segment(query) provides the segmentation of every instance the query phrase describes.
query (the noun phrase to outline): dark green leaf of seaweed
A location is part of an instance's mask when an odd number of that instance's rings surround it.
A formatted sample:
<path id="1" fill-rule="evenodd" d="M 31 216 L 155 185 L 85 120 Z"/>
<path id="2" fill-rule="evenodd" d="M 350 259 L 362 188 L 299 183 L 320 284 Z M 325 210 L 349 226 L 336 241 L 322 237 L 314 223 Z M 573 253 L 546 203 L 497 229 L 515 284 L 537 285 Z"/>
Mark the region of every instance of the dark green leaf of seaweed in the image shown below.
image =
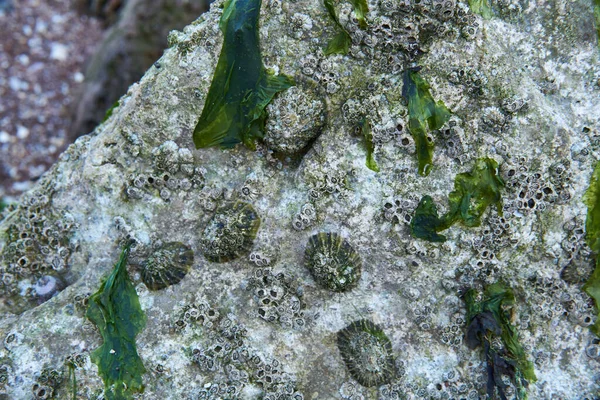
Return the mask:
<path id="1" fill-rule="evenodd" d="M 442 223 L 438 215 L 437 208 L 433 200 L 429 195 L 424 195 L 420 201 L 415 212 L 415 214 L 411 220 L 411 234 L 415 237 L 433 242 L 444 242 L 446 237 L 437 233 Z"/>
<path id="2" fill-rule="evenodd" d="M 339 31 L 329 43 L 325 51 L 325 55 L 336 54 L 340 54 L 344 55 L 348 53 L 349 48 L 351 44 L 351 38 L 349 34 L 346 29 L 342 26 L 340 22 L 332 0 L 324 0 L 324 4 L 330 16 L 334 22 L 336 26 Z"/>
<path id="3" fill-rule="evenodd" d="M 117 108 L 119 105 L 119 100 L 117 100 L 106 112 L 104 117 L 102 121 L 103 122 L 107 121 L 112 115 L 115 108 Z"/>
<path id="4" fill-rule="evenodd" d="M 402 95 L 408 104 L 409 122 L 409 129 L 415 142 L 417 153 L 419 168 L 419 174 L 426 176 L 430 172 L 432 164 L 434 143 L 428 137 L 427 133 L 430 131 L 440 129 L 449 118 L 451 114 L 442 101 L 435 102 L 429 91 L 430 86 L 419 74 L 421 67 L 407 69 L 404 73 Z"/>
<path id="5" fill-rule="evenodd" d="M 367 152 L 366 166 L 373 171 L 378 172 L 380 171 L 378 166 L 375 160 L 373 155 L 374 151 L 373 137 L 371 128 L 370 124 L 365 117 L 360 123 L 361 133 L 365 140 L 365 144 Z"/>
<path id="6" fill-rule="evenodd" d="M 596 266 L 594 271 L 583 287 L 584 291 L 591 296 L 594 301 L 597 312 L 600 307 L 600 237 L 600 163 L 597 163 L 592 174 L 590 184 L 584 196 L 583 201 L 588 208 L 585 227 L 586 229 L 586 241 L 588 245 L 594 253 L 596 257 Z M 592 332 L 600 337 L 600 320 L 598 317 L 596 321 L 591 327 Z"/>
<path id="7" fill-rule="evenodd" d="M 224 42 L 202 113 L 193 133 L 194 144 L 198 148 L 210 147 L 219 145 L 223 148 L 230 148 L 239 143 L 243 143 L 250 148 L 254 148 L 256 139 L 264 137 L 264 127 L 267 115 L 265 109 L 276 93 L 295 85 L 293 79 L 284 75 L 275 76 L 269 73 L 262 64 L 258 33 L 261 0 L 226 0 L 219 26 L 224 34 Z"/>
<path id="8" fill-rule="evenodd" d="M 486 287 L 481 300 L 477 302 L 477 292 L 472 289 L 466 292 L 465 299 L 467 310 L 467 328 L 465 339 L 468 346 L 473 349 L 483 345 L 486 355 L 488 374 L 488 381 L 487 388 L 489 398 L 494 398 L 494 392 L 497 388 L 502 398 L 507 398 L 505 393 L 507 386 L 502 379 L 503 374 L 509 377 L 517 390 L 515 399 L 522 400 L 527 399 L 526 389 L 529 383 L 536 381 L 533 365 L 528 359 L 522 346 L 518 340 L 518 333 L 510 321 L 508 312 L 515 302 L 513 291 L 501 283 L 497 283 Z M 499 338 L 503 346 L 499 349 L 493 345 Z"/>
<path id="9" fill-rule="evenodd" d="M 445 237 L 436 233 L 451 227 L 455 222 L 460 222 L 469 228 L 481 225 L 481 218 L 488 206 L 495 204 L 500 215 L 502 214 L 501 190 L 504 186 L 504 182 L 498 174 L 498 165 L 495 160 L 488 158 L 482 158 L 477 160 L 472 171 L 458 174 L 455 178 L 454 189 L 449 195 L 449 211 L 443 217 L 438 217 L 437 208 L 430 196 L 424 196 L 420 202 L 411 221 L 411 233 L 415 237 L 434 242 L 445 242 Z"/>
<path id="10" fill-rule="evenodd" d="M 115 400 L 130 399 L 133 392 L 139 392 L 143 391 L 142 375 L 146 370 L 137 352 L 135 337 L 145 327 L 146 316 L 141 308 L 137 294 L 126 270 L 129 247 L 128 245 L 122 252 L 119 260 L 110 276 L 102 284 L 97 292 L 90 297 L 86 316 L 99 330 L 103 340 L 103 344 L 91 354 L 91 359 L 97 366 L 105 385 L 105 395 L 108 400 Z"/>
<path id="11" fill-rule="evenodd" d="M 475 13 L 481 15 L 485 19 L 489 20 L 492 16 L 492 10 L 489 3 L 489 0 L 469 0 L 468 2 L 471 10 Z"/>

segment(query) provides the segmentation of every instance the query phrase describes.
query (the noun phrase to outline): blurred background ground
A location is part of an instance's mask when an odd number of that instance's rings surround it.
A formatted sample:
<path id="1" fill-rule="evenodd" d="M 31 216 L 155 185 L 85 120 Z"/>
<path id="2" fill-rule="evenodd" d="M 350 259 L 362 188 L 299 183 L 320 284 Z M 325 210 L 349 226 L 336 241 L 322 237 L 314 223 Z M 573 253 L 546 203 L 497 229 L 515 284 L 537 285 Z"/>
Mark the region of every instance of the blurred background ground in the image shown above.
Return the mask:
<path id="1" fill-rule="evenodd" d="M 99 123 L 106 112 L 162 53 L 166 45 L 167 33 L 173 29 L 181 29 L 208 8 L 208 0 L 0 0 L 0 203 L 14 201 L 38 179 L 55 161 L 66 146 L 79 136 L 90 132 Z"/>

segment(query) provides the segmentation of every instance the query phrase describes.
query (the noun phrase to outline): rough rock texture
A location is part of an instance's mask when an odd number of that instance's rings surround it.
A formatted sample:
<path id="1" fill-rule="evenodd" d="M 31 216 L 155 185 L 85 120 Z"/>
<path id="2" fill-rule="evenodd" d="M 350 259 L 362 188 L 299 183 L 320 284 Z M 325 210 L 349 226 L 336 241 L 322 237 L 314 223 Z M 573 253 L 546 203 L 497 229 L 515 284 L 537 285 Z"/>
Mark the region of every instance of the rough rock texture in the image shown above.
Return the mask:
<path id="1" fill-rule="evenodd" d="M 13 400 L 50 394 L 65 399 L 71 391 L 67 365 L 75 372 L 78 399 L 101 398 L 103 385 L 88 354 L 100 345 L 100 335 L 84 317 L 86 299 L 113 268 L 123 244 L 134 238 L 130 271 L 149 321 L 137 339 L 139 353 L 146 367 L 144 399 L 259 398 L 314 399 L 485 398 L 486 374 L 484 354 L 463 344 L 465 325 L 464 289 L 503 281 L 515 290 L 514 323 L 538 379 L 528 387 L 530 399 L 590 399 L 598 397 L 599 343 L 586 327 L 597 317 L 580 285 L 590 270 L 591 256 L 583 241 L 585 209 L 581 199 L 598 153 L 600 122 L 600 70 L 591 1 L 492 2 L 494 17 L 489 21 L 472 14 L 464 3 L 370 1 L 367 31 L 360 30 L 348 3 L 336 5 L 353 41 L 349 56 L 323 56 L 322 50 L 337 31 L 321 2 L 263 0 L 260 35 L 265 67 L 296 77 L 298 95 L 309 109 L 320 106 L 311 97 L 324 99 L 326 122 L 306 121 L 293 110 L 301 108 L 288 96 L 278 96 L 268 108 L 273 115 L 287 115 L 292 132 L 319 131 L 300 154 L 285 155 L 261 145 L 256 152 L 243 148 L 194 150 L 191 134 L 200 115 L 223 40 L 218 25 L 222 3 L 217 1 L 208 12 L 182 32 L 169 34 L 170 49 L 121 100 L 110 119 L 71 146 L 15 209 L 6 210 L 0 228 L 2 295 L 0 391 Z M 443 211 L 456 174 L 470 170 L 478 156 L 497 159 L 506 187 L 503 192 L 504 215 L 488 208 L 480 228 L 467 228 L 458 224 L 444 232 L 448 241 L 435 244 L 411 238 L 407 225 L 421 196 L 429 194 Z M 434 99 L 443 101 L 454 115 L 447 125 L 432 135 L 436 143 L 431 174 L 418 176 L 414 143 L 407 129 L 407 110 L 401 99 L 402 69 L 420 64 Z M 351 378 L 336 342 L 337 333 L 355 320 L 370 320 L 389 337 L 395 359 L 394 379 L 379 387 L 365 388 Z M 319 232 L 339 232 L 360 255 L 363 270 L 357 287 L 335 294 L 317 285 L 303 262 L 307 239 Z M 261 220 L 252 249 L 230 261 L 215 264 L 202 255 L 205 229 L 221 206 L 239 201 L 251 203 Z M 191 247 L 195 254 L 192 270 L 178 283 L 152 293 L 142 282 L 139 265 L 162 244 L 175 241 Z M 366 115 L 372 124 L 379 174 L 367 169 L 364 139 L 355 135 L 357 123 Z M 269 129 L 288 139 L 275 120 L 268 122 Z"/>

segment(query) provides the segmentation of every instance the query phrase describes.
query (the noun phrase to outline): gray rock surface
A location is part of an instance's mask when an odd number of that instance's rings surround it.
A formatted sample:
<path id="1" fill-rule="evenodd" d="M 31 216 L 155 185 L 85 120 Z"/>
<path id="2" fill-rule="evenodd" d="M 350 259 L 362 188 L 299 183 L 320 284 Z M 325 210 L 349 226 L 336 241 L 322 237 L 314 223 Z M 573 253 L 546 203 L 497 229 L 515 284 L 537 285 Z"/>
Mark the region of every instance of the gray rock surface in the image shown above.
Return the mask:
<path id="1" fill-rule="evenodd" d="M 265 67 L 297 77 L 299 105 L 283 93 L 269 107 L 270 115 L 287 115 L 295 132 L 319 131 L 300 155 L 282 155 L 262 144 L 255 152 L 239 146 L 232 150 L 194 149 L 191 134 L 201 112 L 222 43 L 218 26 L 222 1 L 181 32 L 169 33 L 169 50 L 121 100 L 110 119 L 68 148 L 59 161 L 0 223 L 3 314 L 0 324 L 0 391 L 8 399 L 40 398 L 40 388 L 60 399 L 70 396 L 66 363 L 74 364 L 78 399 L 102 398 L 103 384 L 88 354 L 100 345 L 100 334 L 84 317 L 86 299 L 112 270 L 124 242 L 136 240 L 129 269 L 149 321 L 136 342 L 146 368 L 145 391 L 135 399 L 258 398 L 314 399 L 485 398 L 486 372 L 482 350 L 470 350 L 463 342 L 466 325 L 462 289 L 504 280 L 517 296 L 513 322 L 539 379 L 529 387 L 529 399 L 590 399 L 598 397 L 599 343 L 586 327 L 597 317 L 580 285 L 590 270 L 591 256 L 582 239 L 586 209 L 581 200 L 598 153 L 600 69 L 590 1 L 493 2 L 494 18 L 486 21 L 471 13 L 463 2 L 370 2 L 369 29 L 360 31 L 348 3 L 336 5 L 353 41 L 349 56 L 324 56 L 322 50 L 336 30 L 321 2 L 263 0 L 260 36 Z M 443 210 L 456 174 L 470 170 L 477 157 L 497 159 L 506 182 L 503 217 L 489 209 L 480 228 L 453 227 L 445 232 L 449 240 L 441 245 L 411 238 L 407 224 L 421 195 L 430 194 Z M 418 176 L 414 144 L 407 130 L 407 110 L 401 98 L 401 70 L 419 64 L 435 99 L 445 101 L 454 118 L 436 134 L 433 170 L 428 177 Z M 373 321 L 389 336 L 395 367 L 391 383 L 366 389 L 351 377 L 336 344 L 336 333 L 360 318 Z M 359 254 L 363 265 L 357 286 L 345 292 L 334 293 L 317 285 L 305 263 L 304 251 L 309 238 L 319 232 L 339 232 Z M 250 249 L 233 261 L 209 262 L 203 255 L 204 232 L 221 208 L 237 202 L 250 203 L 262 221 Z M 181 242 L 195 252 L 193 267 L 179 283 L 153 292 L 143 283 L 140 269 L 147 257 L 167 242 Z M 366 115 L 372 123 L 379 174 L 366 168 L 364 140 L 354 134 L 357 121 Z M 326 121 L 296 111 L 321 107 L 311 99 L 322 99 Z M 289 132 L 271 120 L 269 132 Z"/>

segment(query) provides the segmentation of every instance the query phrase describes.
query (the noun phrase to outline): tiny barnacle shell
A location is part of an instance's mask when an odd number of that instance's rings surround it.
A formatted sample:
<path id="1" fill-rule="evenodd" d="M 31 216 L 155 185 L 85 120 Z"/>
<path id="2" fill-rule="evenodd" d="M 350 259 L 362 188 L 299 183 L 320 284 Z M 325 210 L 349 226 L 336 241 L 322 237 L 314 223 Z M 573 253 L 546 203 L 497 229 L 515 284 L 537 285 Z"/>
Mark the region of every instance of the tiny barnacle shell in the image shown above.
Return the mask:
<path id="1" fill-rule="evenodd" d="M 336 292 L 343 292 L 356 286 L 361 275 L 361 271 L 362 263 L 359 255 L 346 239 L 336 233 L 325 233 L 321 232 L 311 237 L 308 242 L 305 252 L 305 264 L 310 271 L 316 282 L 321 286 Z"/>
<path id="2" fill-rule="evenodd" d="M 390 340 L 379 326 L 368 320 L 363 319 L 355 321 L 337 333 L 337 344 L 342 357 L 352 377 L 362 385 L 366 387 L 378 386 L 389 382 L 395 377 L 395 363 Z"/>
<path id="3" fill-rule="evenodd" d="M 248 203 L 238 201 L 232 204 L 226 204 L 216 211 L 216 213 L 210 221 L 204 231 L 201 246 L 203 252 L 206 259 L 213 262 L 221 263 L 233 260 L 250 251 L 260 225 L 260 219 L 255 209 Z"/>
<path id="4" fill-rule="evenodd" d="M 151 254 L 143 264 L 141 273 L 142 279 L 146 285 L 151 290 L 160 290 L 180 282 L 185 277 L 193 263 L 194 257 L 193 251 L 187 246 L 180 242 L 170 242 L 163 245 Z"/>

